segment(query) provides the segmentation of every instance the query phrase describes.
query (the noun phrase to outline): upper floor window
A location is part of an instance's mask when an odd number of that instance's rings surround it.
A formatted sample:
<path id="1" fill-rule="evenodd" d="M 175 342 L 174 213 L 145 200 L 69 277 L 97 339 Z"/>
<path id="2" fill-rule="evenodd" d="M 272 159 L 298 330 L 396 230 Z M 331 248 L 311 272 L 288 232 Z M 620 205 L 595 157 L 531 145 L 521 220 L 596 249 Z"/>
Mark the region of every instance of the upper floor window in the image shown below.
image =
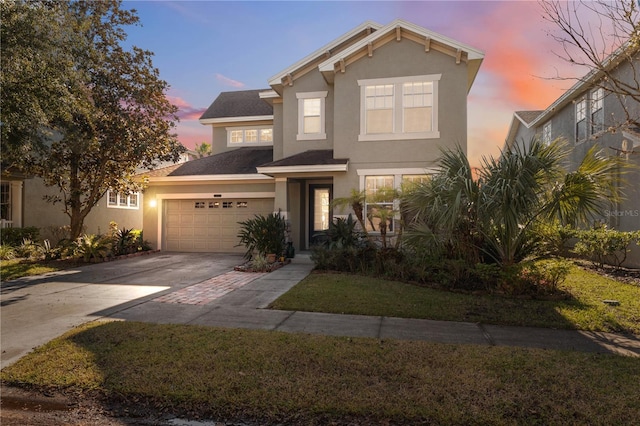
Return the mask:
<path id="1" fill-rule="evenodd" d="M 551 123 L 550 121 L 546 123 L 545 123 L 543 127 L 542 136 L 542 142 L 546 145 L 547 145 L 551 144 L 552 140 L 551 129 Z"/>
<path id="2" fill-rule="evenodd" d="M 439 138 L 438 123 L 438 83 L 441 75 L 430 75 L 362 80 L 357 81 L 361 89 L 360 141 L 375 140 L 385 140 Z"/>
<path id="3" fill-rule="evenodd" d="M 586 107 L 587 104 L 586 99 L 582 99 L 577 101 L 575 105 L 576 123 L 575 127 L 576 133 L 576 142 L 579 142 L 587 138 L 587 133 Z"/>
<path id="4" fill-rule="evenodd" d="M 127 194 L 125 193 L 120 193 L 113 191 L 109 190 L 107 194 L 107 207 L 112 208 L 137 209 L 139 209 L 139 193 L 135 192 Z"/>
<path id="5" fill-rule="evenodd" d="M 227 127 L 227 145 L 230 146 L 253 145 L 269 145 L 273 144 L 273 130 L 271 126 L 250 126 L 246 127 Z"/>
<path id="6" fill-rule="evenodd" d="M 325 120 L 325 102 L 328 92 L 324 91 L 321 92 L 313 92 L 297 93 L 296 96 L 298 100 L 298 129 L 297 140 L 313 140 L 326 139 Z"/>
<path id="7" fill-rule="evenodd" d="M 602 88 L 598 88 L 591 92 L 591 108 L 590 112 L 591 114 L 591 118 L 592 134 L 595 134 L 599 132 L 604 131 L 604 112 L 603 103 L 604 93 Z"/>

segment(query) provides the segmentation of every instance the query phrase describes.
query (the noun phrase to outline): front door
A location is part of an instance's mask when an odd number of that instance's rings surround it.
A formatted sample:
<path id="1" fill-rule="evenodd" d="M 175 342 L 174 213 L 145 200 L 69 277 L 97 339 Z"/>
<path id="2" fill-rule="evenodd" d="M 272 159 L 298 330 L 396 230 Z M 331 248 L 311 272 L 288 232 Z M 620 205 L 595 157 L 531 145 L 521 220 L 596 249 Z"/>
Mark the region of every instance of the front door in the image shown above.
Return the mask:
<path id="1" fill-rule="evenodd" d="M 322 231 L 327 230 L 332 219 L 332 210 L 329 205 L 332 199 L 332 185 L 324 184 L 309 185 L 309 245 L 311 246 L 322 240 Z"/>

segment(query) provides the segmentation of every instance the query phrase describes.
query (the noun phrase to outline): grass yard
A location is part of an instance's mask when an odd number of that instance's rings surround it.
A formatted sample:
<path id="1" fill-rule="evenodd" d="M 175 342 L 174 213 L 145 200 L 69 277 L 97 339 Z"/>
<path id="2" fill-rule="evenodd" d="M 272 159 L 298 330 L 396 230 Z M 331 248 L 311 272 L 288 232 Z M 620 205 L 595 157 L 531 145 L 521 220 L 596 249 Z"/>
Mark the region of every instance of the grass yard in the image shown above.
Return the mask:
<path id="1" fill-rule="evenodd" d="M 78 260 L 56 260 L 47 262 L 41 261 L 32 261 L 25 259 L 12 259 L 10 260 L 0 260 L 0 275 L 2 281 L 7 281 L 23 277 L 43 274 L 75 267 L 84 264 Z"/>
<path id="2" fill-rule="evenodd" d="M 493 324 L 544 327 L 640 334 L 640 286 L 616 281 L 574 266 L 570 274 L 560 288 L 571 296 L 566 300 L 537 300 L 504 297 L 497 295 L 475 295 L 451 292 L 369 277 L 343 274 L 321 273 L 312 274 L 270 306 L 275 309 L 336 313 L 459 321 L 479 322 Z M 610 306 L 602 302 L 610 299 L 619 300 L 620 306 Z"/>
<path id="3" fill-rule="evenodd" d="M 45 345 L 1 372 L 1 379 L 7 384 L 63 390 L 80 396 L 98 394 L 123 404 L 127 411 L 144 415 L 146 410 L 218 419 L 254 421 L 260 424 L 418 424 L 633 424 L 640 416 L 640 405 L 637 400 L 640 377 L 640 359 L 615 356 L 545 350 L 465 345 L 450 345 L 421 342 L 315 336 L 253 330 L 231 330 L 197 326 L 148 324 L 128 322 L 95 322 L 81 327 Z"/>

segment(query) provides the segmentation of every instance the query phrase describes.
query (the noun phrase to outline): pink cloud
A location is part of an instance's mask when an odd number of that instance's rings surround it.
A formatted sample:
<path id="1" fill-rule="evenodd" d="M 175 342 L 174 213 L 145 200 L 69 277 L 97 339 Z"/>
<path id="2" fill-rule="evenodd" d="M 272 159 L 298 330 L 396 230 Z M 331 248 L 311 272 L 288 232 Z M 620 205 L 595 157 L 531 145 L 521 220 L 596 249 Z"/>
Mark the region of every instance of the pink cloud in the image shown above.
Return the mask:
<path id="1" fill-rule="evenodd" d="M 245 87 L 245 84 L 241 82 L 237 81 L 216 72 L 215 76 L 217 81 L 227 86 L 229 86 L 237 88 L 241 88 Z"/>
<path id="2" fill-rule="evenodd" d="M 195 120 L 199 119 L 202 114 L 206 111 L 206 108 L 198 108 L 193 106 L 183 99 L 179 97 L 175 96 L 166 96 L 172 104 L 179 108 L 177 115 L 181 120 Z"/>

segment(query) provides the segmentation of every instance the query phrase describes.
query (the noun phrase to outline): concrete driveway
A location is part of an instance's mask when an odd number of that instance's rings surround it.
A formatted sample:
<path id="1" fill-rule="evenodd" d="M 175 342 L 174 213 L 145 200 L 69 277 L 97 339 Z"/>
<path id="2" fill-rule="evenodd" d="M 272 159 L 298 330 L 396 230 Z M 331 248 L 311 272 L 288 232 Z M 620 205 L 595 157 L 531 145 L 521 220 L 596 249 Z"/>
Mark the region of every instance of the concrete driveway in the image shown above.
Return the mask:
<path id="1" fill-rule="evenodd" d="M 242 255 L 203 253 L 161 253 L 90 265 L 50 274 L 0 283 L 1 325 L 1 368 L 11 364 L 34 348 L 43 344 L 78 325 L 100 317 L 109 316 L 170 292 L 201 282 L 229 271 L 242 262 Z"/>

